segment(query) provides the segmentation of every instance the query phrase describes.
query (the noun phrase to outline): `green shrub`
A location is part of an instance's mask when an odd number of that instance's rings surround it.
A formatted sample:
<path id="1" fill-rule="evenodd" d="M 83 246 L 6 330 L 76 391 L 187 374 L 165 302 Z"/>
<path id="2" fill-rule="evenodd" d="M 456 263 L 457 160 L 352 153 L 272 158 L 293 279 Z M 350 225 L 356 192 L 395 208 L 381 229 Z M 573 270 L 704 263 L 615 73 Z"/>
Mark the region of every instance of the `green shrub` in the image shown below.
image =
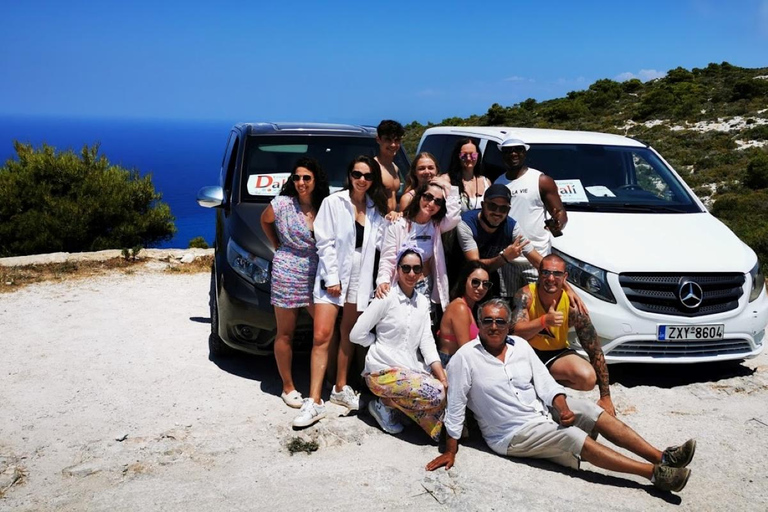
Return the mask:
<path id="1" fill-rule="evenodd" d="M 142 177 L 137 170 L 129 170 L 111 165 L 104 155 L 98 155 L 98 146 L 84 146 L 78 156 L 72 149 L 60 153 L 48 144 L 38 148 L 15 141 L 14 146 L 18 159 L 9 159 L 0 170 L 0 257 L 64 251 L 76 252 L 152 245 L 172 238 L 175 232 L 174 219 L 167 204 L 160 201 L 161 195 L 156 192 L 149 175 Z"/>
<path id="2" fill-rule="evenodd" d="M 755 190 L 768 188 L 768 155 L 763 153 L 756 156 L 750 160 L 746 170 L 746 176 L 744 181 L 744 185 L 749 188 Z"/>
<path id="3" fill-rule="evenodd" d="M 711 212 L 725 223 L 748 245 L 756 252 L 762 265 L 768 264 L 768 191 L 748 191 L 744 193 L 723 194 L 715 202 Z"/>
<path id="4" fill-rule="evenodd" d="M 190 240 L 188 248 L 195 248 L 208 249 L 209 247 L 208 243 L 206 241 L 201 235 Z"/>

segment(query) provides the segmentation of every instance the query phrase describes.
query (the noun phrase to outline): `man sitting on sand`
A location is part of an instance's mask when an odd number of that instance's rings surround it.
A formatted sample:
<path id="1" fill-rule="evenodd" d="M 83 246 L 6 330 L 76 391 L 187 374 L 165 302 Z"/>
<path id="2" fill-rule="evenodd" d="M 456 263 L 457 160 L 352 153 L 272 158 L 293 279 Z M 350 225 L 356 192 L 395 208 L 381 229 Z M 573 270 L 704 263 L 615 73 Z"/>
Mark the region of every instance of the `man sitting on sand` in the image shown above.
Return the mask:
<path id="1" fill-rule="evenodd" d="M 477 314 L 478 338 L 463 345 L 454 355 L 448 367 L 448 395 L 444 426 L 447 434 L 445 452 L 427 465 L 426 469 L 431 471 L 444 466 L 449 469 L 454 465 L 467 407 L 473 412 L 486 443 L 496 453 L 513 457 L 544 458 L 566 466 L 578 468 L 580 458 L 604 469 L 641 476 L 650 480 L 655 487 L 667 491 L 679 491 L 684 488 L 691 472 L 686 467 L 693 458 L 696 444 L 694 440 L 661 451 L 652 446 L 629 427 L 590 401 L 577 399 L 566 399 L 565 389 L 556 382 L 525 340 L 517 336 L 507 336 L 511 313 L 506 301 L 493 299 L 481 305 Z M 592 432 L 600 433 L 609 441 L 647 460 L 641 462 L 623 455 L 589 437 Z"/>

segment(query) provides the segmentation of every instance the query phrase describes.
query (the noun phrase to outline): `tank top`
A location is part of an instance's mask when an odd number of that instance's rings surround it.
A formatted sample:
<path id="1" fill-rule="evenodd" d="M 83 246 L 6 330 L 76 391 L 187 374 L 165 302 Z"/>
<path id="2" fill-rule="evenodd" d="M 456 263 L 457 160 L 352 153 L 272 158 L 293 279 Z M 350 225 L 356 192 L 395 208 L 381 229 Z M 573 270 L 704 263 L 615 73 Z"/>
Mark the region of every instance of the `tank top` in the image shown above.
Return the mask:
<path id="1" fill-rule="evenodd" d="M 530 168 L 520 177 L 511 181 L 507 179 L 504 173 L 494 182 L 508 187 L 512 194 L 509 216 L 516 220 L 530 241 L 532 247 L 544 257 L 551 252 L 551 235 L 545 228 L 545 208 L 539 191 L 539 178 L 543 173 L 535 169 Z M 522 255 L 517 259 L 521 261 L 528 261 Z"/>
<path id="2" fill-rule="evenodd" d="M 562 312 L 564 316 L 564 322 L 560 327 L 548 326 L 542 329 L 528 341 L 531 347 L 541 351 L 554 350 L 560 350 L 569 347 L 568 336 L 569 325 L 568 324 L 568 317 L 570 304 L 568 295 L 563 291 L 560 299 L 556 307 L 556 311 Z M 537 292 L 537 283 L 532 283 L 528 285 L 532 298 L 532 300 L 528 307 L 529 320 L 536 320 L 543 316 L 547 313 L 539 299 Z"/>
<path id="3" fill-rule="evenodd" d="M 355 247 L 357 249 L 362 247 L 364 238 L 364 225 L 360 224 L 359 222 L 355 221 L 355 232 L 356 236 Z"/>

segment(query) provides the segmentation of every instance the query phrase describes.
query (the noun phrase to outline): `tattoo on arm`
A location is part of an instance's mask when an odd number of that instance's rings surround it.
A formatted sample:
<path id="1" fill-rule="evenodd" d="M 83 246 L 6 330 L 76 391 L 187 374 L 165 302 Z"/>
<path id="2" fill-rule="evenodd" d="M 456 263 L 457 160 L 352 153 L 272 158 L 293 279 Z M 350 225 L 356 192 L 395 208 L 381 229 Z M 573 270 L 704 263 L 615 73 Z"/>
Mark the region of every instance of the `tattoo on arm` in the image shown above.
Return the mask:
<path id="1" fill-rule="evenodd" d="M 512 319 L 512 333 L 514 333 L 514 326 L 521 321 L 529 321 L 528 309 L 531 299 L 530 291 L 527 287 L 523 287 L 515 294 L 514 301 Z"/>
<path id="2" fill-rule="evenodd" d="M 572 310 L 569 314 L 569 321 L 574 327 L 582 347 L 587 353 L 596 374 L 597 382 L 601 397 L 606 396 L 610 396 L 609 382 L 609 378 L 606 361 L 596 331 L 593 326 L 589 317 Z"/>

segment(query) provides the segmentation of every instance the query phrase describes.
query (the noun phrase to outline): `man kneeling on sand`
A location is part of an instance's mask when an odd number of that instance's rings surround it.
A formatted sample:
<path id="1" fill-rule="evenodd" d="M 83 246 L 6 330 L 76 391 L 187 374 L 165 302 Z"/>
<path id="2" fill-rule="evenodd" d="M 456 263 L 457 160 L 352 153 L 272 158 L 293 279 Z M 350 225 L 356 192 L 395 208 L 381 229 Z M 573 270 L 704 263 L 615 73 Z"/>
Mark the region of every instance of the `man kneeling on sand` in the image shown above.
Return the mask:
<path id="1" fill-rule="evenodd" d="M 681 491 L 686 484 L 691 471 L 685 467 L 692 461 L 696 444 L 694 440 L 662 451 L 652 446 L 629 427 L 588 400 L 566 399 L 565 389 L 556 382 L 523 337 L 507 335 L 511 312 L 505 300 L 493 299 L 483 304 L 477 312 L 478 338 L 463 345 L 454 355 L 448 368 L 448 396 L 444 425 L 447 434 L 445 452 L 427 465 L 426 469 L 431 471 L 444 466 L 448 469 L 454 465 L 467 407 L 474 413 L 485 441 L 493 451 L 506 456 L 541 458 L 578 469 L 580 458 L 607 470 L 633 474 L 649 479 L 654 486 L 664 491 Z M 592 432 L 602 434 L 604 438 L 648 461 L 641 462 L 623 455 L 589 437 Z"/>

